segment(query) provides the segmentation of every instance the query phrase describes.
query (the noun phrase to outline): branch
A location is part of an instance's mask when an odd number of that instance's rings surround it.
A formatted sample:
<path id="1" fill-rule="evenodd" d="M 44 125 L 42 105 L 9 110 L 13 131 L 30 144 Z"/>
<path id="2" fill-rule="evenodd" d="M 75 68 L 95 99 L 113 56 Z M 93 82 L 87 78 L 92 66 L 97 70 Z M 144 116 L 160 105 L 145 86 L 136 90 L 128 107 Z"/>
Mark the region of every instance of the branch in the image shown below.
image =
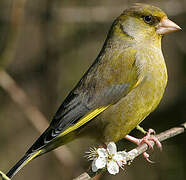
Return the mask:
<path id="1" fill-rule="evenodd" d="M 164 141 L 164 140 L 168 139 L 177 135 L 185 132 L 186 128 L 186 121 L 185 123 L 180 125 L 180 126 L 172 128 L 161 133 L 157 135 L 156 136 L 160 142 Z M 98 174 L 104 171 L 104 170 L 97 172 L 92 172 L 90 167 L 90 169 L 86 171 L 88 172 L 85 172 L 73 180 L 87 180 L 92 178 Z M 132 160 L 147 150 L 148 148 L 147 144 L 144 144 L 140 146 L 130 151 L 129 150 L 129 154 L 131 152 L 135 152 L 135 154 L 132 158 L 131 160 Z M 151 143 L 154 147 L 154 142 L 152 141 L 151 142 Z"/>
<path id="2" fill-rule="evenodd" d="M 16 48 L 22 28 L 22 26 L 24 22 L 24 16 L 26 0 L 14 0 L 11 4 L 10 13 L 10 17 L 8 20 L 9 23 L 8 28 L 8 33 L 7 37 L 8 37 L 6 46 L 2 53 L 0 55 L 0 87 L 1 87 L 9 94 L 13 101 L 21 107 L 23 112 L 28 119 L 33 125 L 38 132 L 41 133 L 50 125 L 44 115 L 40 112 L 36 106 L 32 105 L 28 97 L 22 88 L 18 86 L 18 85 L 15 81 L 4 69 L 4 68 L 8 66 L 10 62 L 14 59 L 16 51 L 17 48 Z M 74 159 L 71 153 L 67 147 L 68 146 L 64 146 L 60 149 L 61 150 L 57 149 L 53 151 L 55 155 L 61 164 L 66 167 L 67 171 L 75 168 L 81 171 L 80 167 Z M 2 176 L 1 173 L 0 171 L 0 176 Z"/>
<path id="3" fill-rule="evenodd" d="M 22 88 L 20 88 L 17 84 L 5 70 L 0 69 L 0 87 L 1 87 L 9 94 L 13 101 L 21 107 L 25 115 L 33 125 L 38 132 L 42 133 L 47 126 L 48 128 L 49 123 L 48 122 L 44 116 L 38 109 L 38 108 L 31 104 L 28 97 Z M 68 167 L 66 168 L 78 167 L 76 163 L 73 158 L 72 154 L 71 153 L 66 146 L 62 146 L 64 147 L 59 150 L 58 149 L 54 150 L 54 152 L 55 155 L 62 165 Z M 66 154 L 65 155 L 65 156 L 62 155 Z"/>

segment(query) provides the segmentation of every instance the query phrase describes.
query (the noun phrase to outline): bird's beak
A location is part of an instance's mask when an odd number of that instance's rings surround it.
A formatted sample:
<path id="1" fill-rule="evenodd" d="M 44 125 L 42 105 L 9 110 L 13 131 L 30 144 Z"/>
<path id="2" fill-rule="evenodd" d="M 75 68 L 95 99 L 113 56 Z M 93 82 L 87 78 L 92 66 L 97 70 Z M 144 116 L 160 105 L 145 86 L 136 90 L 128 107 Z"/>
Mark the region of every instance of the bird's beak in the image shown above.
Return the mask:
<path id="1" fill-rule="evenodd" d="M 167 18 L 163 18 L 158 25 L 157 30 L 156 28 L 156 32 L 159 34 L 163 34 L 161 35 L 166 34 L 179 30 L 181 30 L 181 28 L 175 23 Z"/>

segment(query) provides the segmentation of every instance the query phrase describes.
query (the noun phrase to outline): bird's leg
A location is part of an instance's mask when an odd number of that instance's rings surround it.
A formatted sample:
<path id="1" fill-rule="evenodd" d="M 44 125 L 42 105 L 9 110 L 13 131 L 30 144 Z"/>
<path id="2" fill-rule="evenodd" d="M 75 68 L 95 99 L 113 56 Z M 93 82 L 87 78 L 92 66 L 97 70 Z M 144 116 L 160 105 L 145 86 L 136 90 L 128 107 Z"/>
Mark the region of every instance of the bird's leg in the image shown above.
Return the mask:
<path id="1" fill-rule="evenodd" d="M 155 134 L 156 134 L 154 130 L 152 129 L 150 129 L 147 131 L 144 130 L 143 127 L 142 127 L 138 125 L 137 125 L 136 129 L 140 131 L 144 134 L 146 134 L 146 136 L 140 140 L 146 139 L 143 141 L 149 140 L 150 142 L 150 140 L 155 142 L 155 143 L 160 150 L 162 150 L 162 146 L 160 142 L 154 135 Z M 152 145 L 151 146 L 147 143 L 145 141 L 144 144 L 145 142 L 152 150 L 153 148 L 154 147 L 151 148 L 151 147 Z"/>
<path id="2" fill-rule="evenodd" d="M 157 146 L 160 150 L 162 150 L 162 146 L 159 140 L 153 135 L 151 134 L 155 134 L 155 131 L 153 129 L 149 129 L 146 133 L 146 136 L 141 139 L 136 138 L 129 135 L 126 135 L 125 138 L 126 139 L 138 145 L 139 146 L 145 143 L 148 145 L 151 150 L 153 150 L 153 147 L 150 141 L 153 141 Z M 145 152 L 144 151 L 143 155 L 145 159 L 149 162 L 153 162 L 149 160 L 149 154 Z M 138 130 L 139 128 L 140 127 L 140 131 L 141 131 L 141 127 L 140 126 L 139 125 Z M 142 131 L 145 132 L 145 131 L 142 127 Z"/>
<path id="3" fill-rule="evenodd" d="M 144 134 L 147 134 L 147 131 L 144 130 L 143 127 L 142 127 L 139 125 L 137 125 L 136 128 L 138 130 Z"/>

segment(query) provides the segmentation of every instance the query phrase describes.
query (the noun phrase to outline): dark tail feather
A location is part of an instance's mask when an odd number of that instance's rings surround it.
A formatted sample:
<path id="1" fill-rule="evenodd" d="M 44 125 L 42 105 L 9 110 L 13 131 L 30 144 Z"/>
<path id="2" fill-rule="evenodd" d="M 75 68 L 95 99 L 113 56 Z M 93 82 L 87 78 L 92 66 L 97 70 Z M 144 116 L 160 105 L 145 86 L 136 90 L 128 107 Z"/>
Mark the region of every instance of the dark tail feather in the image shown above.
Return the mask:
<path id="1" fill-rule="evenodd" d="M 29 159 L 30 155 L 26 155 L 21 159 L 19 159 L 21 160 L 17 162 L 15 166 L 14 165 L 6 175 L 10 178 L 11 178 L 24 166 L 26 161 Z"/>
<path id="2" fill-rule="evenodd" d="M 11 178 L 21 169 L 30 161 L 40 154 L 41 152 L 41 150 L 32 154 L 26 154 L 15 164 L 17 165 L 14 165 L 6 175 L 10 178 Z"/>

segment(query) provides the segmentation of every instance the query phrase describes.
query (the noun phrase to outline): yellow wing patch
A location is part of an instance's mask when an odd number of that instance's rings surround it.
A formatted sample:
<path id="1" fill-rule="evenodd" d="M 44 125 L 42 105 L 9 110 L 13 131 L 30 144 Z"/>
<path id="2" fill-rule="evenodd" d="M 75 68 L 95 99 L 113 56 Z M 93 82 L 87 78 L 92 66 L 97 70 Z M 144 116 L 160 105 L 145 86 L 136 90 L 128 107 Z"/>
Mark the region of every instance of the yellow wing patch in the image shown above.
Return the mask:
<path id="1" fill-rule="evenodd" d="M 16 173 L 17 172 L 25 166 L 33 159 L 39 155 L 43 150 L 42 149 L 36 152 L 25 160 L 25 162 L 24 160 L 22 164 L 21 162 L 21 165 L 19 164 L 15 172 Z M 16 164 L 15 168 L 17 166 Z"/>
<path id="2" fill-rule="evenodd" d="M 137 87 L 143 80 L 145 78 L 141 77 L 140 77 L 136 83 L 137 84 L 133 84 L 135 85 L 131 88 L 133 89 Z"/>
<path id="3" fill-rule="evenodd" d="M 92 111 L 79 120 L 75 125 L 69 127 L 63 132 L 58 136 L 64 136 L 73 131 L 77 129 L 92 119 L 108 108 L 110 106 L 111 106 L 111 104 L 107 106 L 101 107 L 100 107 Z M 133 89 L 138 86 L 141 82 L 143 78 L 140 78 L 132 88 Z"/>
<path id="4" fill-rule="evenodd" d="M 79 120 L 75 125 L 68 128 L 63 132 L 58 136 L 63 136 L 75 130 L 83 125 L 95 117 L 102 112 L 107 109 L 110 105 L 104 107 L 100 107 L 92 111 Z"/>
<path id="5" fill-rule="evenodd" d="M 41 150 L 40 150 L 34 154 L 29 158 L 28 159 L 24 164 L 24 166 L 27 164 L 33 159 L 37 156 L 43 151 Z"/>

